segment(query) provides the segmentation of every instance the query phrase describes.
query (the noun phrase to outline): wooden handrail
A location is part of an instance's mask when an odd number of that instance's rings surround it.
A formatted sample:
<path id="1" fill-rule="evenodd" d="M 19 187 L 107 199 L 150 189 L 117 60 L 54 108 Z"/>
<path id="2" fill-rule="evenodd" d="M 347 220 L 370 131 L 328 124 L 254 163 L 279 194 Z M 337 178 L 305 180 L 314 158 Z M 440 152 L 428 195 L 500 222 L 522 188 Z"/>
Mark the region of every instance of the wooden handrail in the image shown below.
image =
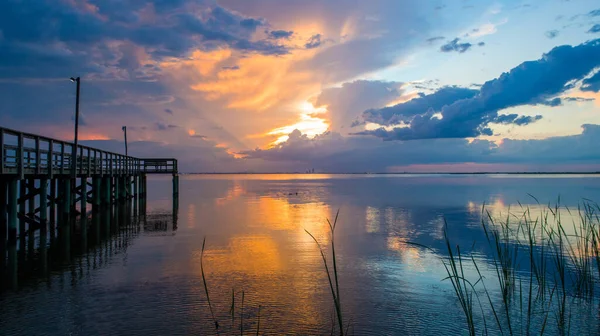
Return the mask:
<path id="1" fill-rule="evenodd" d="M 49 175 L 58 174 L 64 175 L 70 173 L 74 168 L 78 175 L 86 176 L 98 174 L 115 174 L 170 173 L 177 174 L 177 160 L 172 158 L 139 158 L 106 151 L 82 145 L 78 145 L 75 151 L 70 150 L 74 147 L 72 143 L 51 138 L 0 127 L 0 174 L 17 174 L 22 178 L 27 174 L 41 175 L 45 174 Z M 4 136 L 15 137 L 13 144 Z M 26 142 L 33 140 L 34 145 L 27 145 Z M 73 151 L 76 156 L 72 157 Z"/>

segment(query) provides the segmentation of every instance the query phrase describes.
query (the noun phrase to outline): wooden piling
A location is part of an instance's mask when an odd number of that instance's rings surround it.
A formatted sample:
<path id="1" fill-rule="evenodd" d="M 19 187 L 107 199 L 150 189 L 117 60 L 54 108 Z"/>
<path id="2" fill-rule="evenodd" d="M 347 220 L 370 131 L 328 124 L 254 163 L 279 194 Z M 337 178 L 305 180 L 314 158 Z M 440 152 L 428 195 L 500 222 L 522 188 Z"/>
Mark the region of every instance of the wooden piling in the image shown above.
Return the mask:
<path id="1" fill-rule="evenodd" d="M 48 219 L 47 221 L 48 211 L 48 198 L 47 194 L 48 186 L 48 179 L 43 177 L 40 181 L 40 208 L 39 206 L 40 211 L 40 215 L 39 215 L 42 233 L 40 233 L 46 235 L 47 231 L 47 225 Z"/>
<path id="2" fill-rule="evenodd" d="M 7 195 L 8 197 L 7 203 L 8 213 L 7 211 L 8 227 L 8 239 L 9 243 L 16 243 L 17 235 L 17 229 L 18 215 L 17 210 L 18 206 L 17 185 L 17 179 L 12 179 L 8 181 Z"/>
<path id="3" fill-rule="evenodd" d="M 47 273 L 47 228 L 48 219 L 47 221 L 48 211 L 48 198 L 47 194 L 48 188 L 48 179 L 43 177 L 40 181 L 40 214 L 39 216 L 41 225 L 39 239 L 39 246 L 41 266 L 40 270 L 43 274 Z"/>
<path id="4" fill-rule="evenodd" d="M 25 200 L 25 196 L 27 192 L 26 180 L 20 179 L 19 182 L 19 193 L 18 198 L 19 208 L 19 212 L 18 216 L 19 220 L 19 237 L 22 243 L 24 243 L 25 236 L 24 234 L 26 230 L 26 220 L 25 222 L 26 206 L 27 204 Z"/>
<path id="5" fill-rule="evenodd" d="M 87 250 L 87 209 L 87 177 L 82 177 L 80 180 L 81 185 L 80 202 L 80 227 L 82 246 L 82 250 L 85 251 Z"/>
<path id="6" fill-rule="evenodd" d="M 57 192 L 56 187 L 57 183 L 56 179 L 49 179 L 50 188 L 50 192 L 49 199 L 50 203 L 49 208 L 49 224 L 50 238 L 51 244 L 54 240 L 55 236 L 56 213 L 56 209 L 57 203 L 56 205 Z"/>
<path id="7" fill-rule="evenodd" d="M 8 209 L 7 202 L 7 190 L 8 186 L 5 180 L 0 179 L 0 274 L 4 271 L 5 267 L 7 247 L 8 229 L 7 213 Z"/>

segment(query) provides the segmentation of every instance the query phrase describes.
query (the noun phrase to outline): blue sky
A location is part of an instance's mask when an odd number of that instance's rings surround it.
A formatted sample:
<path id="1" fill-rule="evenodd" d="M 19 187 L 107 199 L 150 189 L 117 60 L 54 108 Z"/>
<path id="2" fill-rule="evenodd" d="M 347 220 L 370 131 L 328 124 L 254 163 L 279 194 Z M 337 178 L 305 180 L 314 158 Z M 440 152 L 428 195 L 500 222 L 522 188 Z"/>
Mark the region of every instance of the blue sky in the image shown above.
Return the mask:
<path id="1" fill-rule="evenodd" d="M 130 153 L 137 156 L 176 156 L 185 171 L 302 171 L 312 168 L 320 172 L 407 171 L 600 171 L 600 152 L 596 148 L 600 135 L 600 7 L 595 1 L 572 0 L 532 1 L 442 1 L 276 0 L 124 1 L 102 0 L 19 1 L 6 0 L 0 6 L 0 125 L 68 140 L 72 137 L 75 86 L 66 79 L 74 75 L 82 78 L 82 113 L 81 138 L 92 145 L 116 151 L 123 151 L 121 126 L 127 125 Z"/>

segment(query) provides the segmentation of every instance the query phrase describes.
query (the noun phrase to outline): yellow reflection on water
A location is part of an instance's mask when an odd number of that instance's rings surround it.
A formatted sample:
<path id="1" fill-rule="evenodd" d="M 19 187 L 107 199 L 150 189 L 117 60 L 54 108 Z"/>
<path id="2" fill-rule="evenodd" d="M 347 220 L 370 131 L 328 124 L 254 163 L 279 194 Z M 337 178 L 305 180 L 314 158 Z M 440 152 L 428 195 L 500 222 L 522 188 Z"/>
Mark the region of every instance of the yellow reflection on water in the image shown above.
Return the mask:
<path id="1" fill-rule="evenodd" d="M 399 252 L 399 254 L 403 264 L 409 269 L 416 272 L 426 272 L 426 267 L 424 266 L 422 253 L 426 253 L 423 249 L 406 243 L 404 238 L 393 236 L 387 238 L 387 248 L 391 250 Z"/>
<path id="2" fill-rule="evenodd" d="M 327 281 L 318 247 L 305 231 L 310 231 L 324 248 L 329 248 L 330 232 L 326 219 L 335 216 L 330 206 L 313 199 L 310 192 L 289 193 L 275 192 L 265 194 L 264 190 L 254 193 L 247 183 L 241 180 L 232 182 L 224 197 L 216 201 L 217 206 L 208 218 L 217 223 L 225 222 L 231 224 L 220 226 L 207 240 L 203 263 L 205 273 L 212 288 L 211 298 L 226 311 L 225 302 L 232 288 L 237 292 L 244 288 L 248 300 L 251 296 L 258 300 L 254 303 L 266 306 L 290 302 L 295 304 L 279 308 L 284 316 L 294 316 L 304 324 L 309 325 L 323 324 L 325 318 L 320 313 L 323 309 L 321 297 L 327 290 Z M 190 266 L 191 271 L 198 279 L 196 290 L 201 293 L 202 287 L 200 262 L 202 253 L 202 242 L 195 245 Z M 276 286 L 283 278 L 287 279 L 287 286 Z"/>
<path id="3" fill-rule="evenodd" d="M 257 275 L 276 272 L 281 270 L 283 266 L 281 255 L 278 244 L 272 237 L 265 235 L 256 235 L 252 236 L 235 236 L 230 239 L 228 245 L 224 248 L 212 249 L 206 255 L 205 263 L 208 273 L 212 270 L 225 273 L 238 272 L 242 272 L 248 275 Z M 195 253 L 197 259 L 201 254 Z M 199 268 L 199 259 L 196 264 Z"/>
<path id="4" fill-rule="evenodd" d="M 366 232 L 369 233 L 375 233 L 379 232 L 380 228 L 380 219 L 381 213 L 379 209 L 369 206 L 367 206 L 366 211 Z"/>
<path id="5" fill-rule="evenodd" d="M 188 219 L 187 224 L 188 228 L 194 228 L 196 224 L 196 205 L 193 203 L 189 203 L 187 214 Z"/>
<path id="6" fill-rule="evenodd" d="M 245 190 L 242 184 L 239 180 L 233 180 L 233 186 L 227 190 L 227 194 L 223 197 L 217 198 L 215 200 L 216 205 L 221 206 L 237 198 L 245 193 Z"/>

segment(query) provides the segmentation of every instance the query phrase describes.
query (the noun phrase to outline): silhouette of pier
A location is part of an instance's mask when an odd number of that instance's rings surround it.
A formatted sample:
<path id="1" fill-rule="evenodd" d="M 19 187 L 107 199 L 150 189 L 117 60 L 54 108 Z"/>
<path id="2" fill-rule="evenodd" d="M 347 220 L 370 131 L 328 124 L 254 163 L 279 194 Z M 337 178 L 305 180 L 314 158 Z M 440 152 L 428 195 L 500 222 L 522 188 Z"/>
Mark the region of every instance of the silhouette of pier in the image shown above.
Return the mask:
<path id="1" fill-rule="evenodd" d="M 177 160 L 172 158 L 138 158 L 80 145 L 75 147 L 72 143 L 0 127 L 0 269 L 4 275 L 10 275 L 7 285 L 15 287 L 17 281 L 18 265 L 23 265 L 28 255 L 36 255 L 44 269 L 48 250 L 61 250 L 62 259 L 69 259 L 72 247 L 83 253 L 91 246 L 98 245 L 104 239 L 110 239 L 111 235 L 118 234 L 123 228 L 128 232 L 136 232 L 140 226 L 152 226 L 146 219 L 147 174 L 171 174 L 173 178 L 173 225 L 176 229 L 178 201 L 178 173 Z"/>

